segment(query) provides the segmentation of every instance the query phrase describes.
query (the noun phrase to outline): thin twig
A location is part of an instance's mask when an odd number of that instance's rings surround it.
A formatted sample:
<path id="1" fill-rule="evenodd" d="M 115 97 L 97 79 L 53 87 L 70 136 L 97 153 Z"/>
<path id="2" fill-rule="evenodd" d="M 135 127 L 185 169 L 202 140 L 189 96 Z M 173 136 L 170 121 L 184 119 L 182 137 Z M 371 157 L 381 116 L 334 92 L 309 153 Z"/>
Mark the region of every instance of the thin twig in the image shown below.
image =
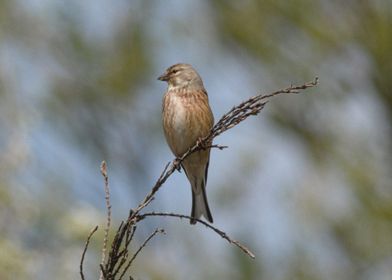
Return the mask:
<path id="1" fill-rule="evenodd" d="M 165 234 L 165 233 L 164 229 L 156 229 L 155 231 L 151 233 L 148 237 L 138 249 L 134 254 L 123 271 L 119 278 L 119 280 L 123 279 L 122 278 L 125 274 L 131 265 L 134 260 L 135 260 L 137 256 L 141 251 L 154 236 L 159 233 Z"/>
<path id="2" fill-rule="evenodd" d="M 136 230 L 136 226 L 133 221 L 127 221 L 126 223 L 122 222 L 116 234 L 112 243 L 112 247 L 109 256 L 108 261 L 105 268 L 105 273 L 111 277 L 110 279 L 115 279 L 115 277 L 119 272 L 121 268 L 128 259 L 128 247 L 131 241 Z M 125 236 L 125 241 L 123 240 Z"/>
<path id="3" fill-rule="evenodd" d="M 190 220 L 194 220 L 213 230 L 223 238 L 227 240 L 230 243 L 235 245 L 239 248 L 246 254 L 254 260 L 255 256 L 253 252 L 245 246 L 243 245 L 238 241 L 233 239 L 223 231 L 202 220 L 191 217 L 187 215 L 177 214 L 173 213 L 159 212 L 148 212 L 150 213 L 146 213 L 138 215 L 138 217 L 139 221 L 149 216 L 160 216 L 171 217 L 184 218 Z"/>
<path id="4" fill-rule="evenodd" d="M 90 232 L 87 238 L 82 255 L 80 263 L 80 271 L 81 279 L 84 280 L 85 280 L 83 270 L 83 265 L 86 252 L 91 238 L 94 233 L 98 230 L 98 226 L 95 226 Z"/>
<path id="5" fill-rule="evenodd" d="M 101 263 L 100 266 L 100 272 L 101 270 L 100 274 L 101 272 L 100 279 L 110 280 L 109 279 L 103 265 Z"/>
<path id="6" fill-rule="evenodd" d="M 130 217 L 135 215 L 136 214 L 150 203 L 153 199 L 154 194 L 158 191 L 160 187 L 167 179 L 167 178 L 177 169 L 173 168 L 173 163 L 172 166 L 168 171 L 168 168 L 170 164 L 170 163 L 171 162 L 167 163 L 163 170 L 161 174 L 151 191 L 138 206 L 135 210 L 134 210 L 130 212 L 134 212 L 130 216 Z"/>
<path id="7" fill-rule="evenodd" d="M 213 144 L 209 145 L 203 148 L 205 149 L 214 148 L 218 148 L 216 149 L 222 150 L 228 148 L 228 146 L 224 145 Z"/>
<path id="8" fill-rule="evenodd" d="M 101 263 L 101 267 L 103 268 L 104 266 L 106 255 L 109 231 L 111 222 L 111 212 L 110 195 L 110 191 L 107 172 L 107 165 L 105 161 L 102 161 L 100 168 L 101 173 L 104 178 L 105 201 L 106 202 L 107 214 L 107 221 L 106 226 L 104 230 L 104 236 L 102 252 Z M 107 278 L 105 277 L 103 269 L 101 269 L 100 280 Z"/>
<path id="9" fill-rule="evenodd" d="M 134 223 L 130 223 L 128 224 L 132 226 L 130 230 L 127 230 L 126 236 L 125 239 L 124 249 L 118 253 L 118 254 L 120 261 L 115 270 L 113 274 L 113 277 L 115 277 L 118 273 L 122 267 L 125 263 L 128 257 L 128 247 L 133 238 L 134 235 L 136 231 L 137 226 L 132 224 Z M 120 258 L 121 256 L 121 260 Z"/>

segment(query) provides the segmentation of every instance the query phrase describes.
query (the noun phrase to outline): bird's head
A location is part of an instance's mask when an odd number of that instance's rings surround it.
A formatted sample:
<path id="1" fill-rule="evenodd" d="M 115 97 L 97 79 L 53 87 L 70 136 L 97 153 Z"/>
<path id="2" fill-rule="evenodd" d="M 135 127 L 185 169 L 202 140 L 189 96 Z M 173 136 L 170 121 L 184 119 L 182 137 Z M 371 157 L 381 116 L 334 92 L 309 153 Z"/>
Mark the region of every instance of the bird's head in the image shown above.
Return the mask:
<path id="1" fill-rule="evenodd" d="M 168 83 L 169 87 L 176 88 L 181 88 L 189 86 L 193 87 L 197 87 L 199 86 L 203 87 L 202 81 L 199 75 L 193 67 L 189 64 L 181 63 L 173 65 L 166 69 L 166 70 L 162 75 L 158 77 L 158 80 L 165 81 Z"/>

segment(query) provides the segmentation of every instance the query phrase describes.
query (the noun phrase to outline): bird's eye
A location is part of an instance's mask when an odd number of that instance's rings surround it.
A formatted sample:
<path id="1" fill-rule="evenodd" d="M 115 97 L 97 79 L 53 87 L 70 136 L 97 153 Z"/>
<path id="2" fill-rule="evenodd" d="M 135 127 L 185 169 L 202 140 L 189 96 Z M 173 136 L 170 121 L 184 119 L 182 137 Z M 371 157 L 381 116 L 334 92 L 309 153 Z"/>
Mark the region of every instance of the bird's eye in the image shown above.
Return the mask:
<path id="1" fill-rule="evenodd" d="M 172 71 L 173 75 L 174 74 L 178 72 L 180 70 L 174 69 Z"/>

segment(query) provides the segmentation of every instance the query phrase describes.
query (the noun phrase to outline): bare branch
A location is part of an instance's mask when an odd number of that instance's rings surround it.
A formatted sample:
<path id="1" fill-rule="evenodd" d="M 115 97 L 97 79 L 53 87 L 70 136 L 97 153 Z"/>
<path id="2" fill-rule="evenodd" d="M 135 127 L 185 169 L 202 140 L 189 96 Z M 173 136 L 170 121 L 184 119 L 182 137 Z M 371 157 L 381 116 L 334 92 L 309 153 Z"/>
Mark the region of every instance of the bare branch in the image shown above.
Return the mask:
<path id="1" fill-rule="evenodd" d="M 237 125 L 250 116 L 259 114 L 271 97 L 281 94 L 296 94 L 304 90 L 318 85 L 318 77 L 312 82 L 297 86 L 293 86 L 268 94 L 254 96 L 234 107 L 228 112 L 222 116 L 220 120 L 216 123 L 207 136 L 199 140 L 185 153 L 181 157 L 177 158 L 166 164 L 162 172 L 149 193 L 145 197 L 136 208 L 130 210 L 128 218 L 121 223 L 115 235 L 106 262 L 106 252 L 111 219 L 110 191 L 109 187 L 106 163 L 103 161 L 101 165 L 101 172 L 104 178 L 105 186 L 105 196 L 107 212 L 107 221 L 104 238 L 100 268 L 101 272 L 100 279 L 111 280 L 120 274 L 119 279 L 123 278 L 125 274 L 137 256 L 154 236 L 158 233 L 164 233 L 164 229 L 157 229 L 152 233 L 148 237 L 134 254 L 130 257 L 128 248 L 134 236 L 136 229 L 136 224 L 147 217 L 154 216 L 166 216 L 171 217 L 184 218 L 189 220 L 193 219 L 214 231 L 230 243 L 235 245 L 251 258 L 255 258 L 255 255 L 246 247 L 239 242 L 231 238 L 223 231 L 200 219 L 195 219 L 190 216 L 172 213 L 156 212 L 152 212 L 140 214 L 141 211 L 153 201 L 155 195 L 166 181 L 176 170 L 180 171 L 183 160 L 191 154 L 200 150 L 212 148 L 217 148 L 221 150 L 228 147 L 212 144 L 214 138 Z M 97 226 L 89 234 L 82 256 L 80 266 L 80 273 L 83 280 L 84 280 L 83 269 L 83 263 L 86 251 L 91 237 L 98 228 Z"/>
<path id="2" fill-rule="evenodd" d="M 142 220 L 147 217 L 150 216 L 158 216 L 173 217 L 182 218 L 190 220 L 194 220 L 213 230 L 223 238 L 227 240 L 230 243 L 235 245 L 239 248 L 246 254 L 254 260 L 255 256 L 253 252 L 252 252 L 238 241 L 231 238 L 231 237 L 221 230 L 202 220 L 193 218 L 187 215 L 178 214 L 174 213 L 158 212 L 148 212 L 150 213 L 146 213 L 138 215 L 138 221 Z"/>
<path id="3" fill-rule="evenodd" d="M 106 254 L 108 239 L 109 232 L 111 221 L 111 212 L 110 195 L 110 191 L 107 172 L 107 165 L 105 161 L 102 161 L 100 168 L 101 173 L 104 178 L 104 183 L 105 197 L 107 212 L 107 221 L 106 226 L 104 232 L 104 237 L 102 251 L 101 263 L 101 267 L 103 268 L 105 262 Z M 101 269 L 100 280 L 106 279 L 106 278 L 102 269 Z"/>
<path id="4" fill-rule="evenodd" d="M 133 238 L 134 235 L 136 231 L 136 225 L 134 226 L 132 226 L 131 230 L 127 230 L 126 233 L 124 248 L 123 250 L 118 253 L 118 256 L 121 257 L 121 258 L 113 274 L 113 277 L 117 275 L 120 270 L 125 263 L 128 258 L 128 247 Z M 120 243 L 119 243 L 121 246 L 122 241 L 123 240 L 119 239 Z M 115 268 L 115 267 L 116 266 L 112 267 Z"/>
<path id="5" fill-rule="evenodd" d="M 92 236 L 98 229 L 98 226 L 95 226 L 90 232 L 87 238 L 84 248 L 81 258 L 80 265 L 80 271 L 81 279 L 84 280 L 85 280 L 83 270 L 83 265 L 86 252 L 88 248 L 89 243 Z"/>
<path id="6" fill-rule="evenodd" d="M 130 267 L 132 263 L 136 258 L 137 256 L 141 251 L 154 236 L 159 233 L 165 234 L 165 233 L 164 229 L 156 229 L 155 231 L 150 234 L 150 235 L 143 243 L 134 254 L 123 271 L 119 278 L 119 280 L 121 280 Z"/>
<path id="7" fill-rule="evenodd" d="M 134 215 L 135 214 L 136 214 L 150 203 L 153 199 L 154 194 L 158 191 L 160 187 L 175 170 L 175 168 L 173 168 L 173 163 L 172 166 L 168 171 L 168 168 L 170 164 L 170 163 L 171 162 L 167 163 L 163 170 L 161 174 L 151 191 L 144 199 L 139 205 L 136 209 L 137 210 L 132 211 Z"/>
<path id="8" fill-rule="evenodd" d="M 269 99 L 277 95 L 284 94 L 297 94 L 301 91 L 315 86 L 318 84 L 318 77 L 316 77 L 314 81 L 306 83 L 302 85 L 296 86 L 291 85 L 291 86 L 284 89 L 279 90 L 269 94 L 262 94 L 252 97 L 238 105 L 234 107 L 228 112 L 222 116 L 220 120 L 216 123 L 212 129 L 211 133 L 203 139 L 204 142 L 208 142 L 222 133 L 231 128 L 235 126 L 244 120 L 248 117 L 252 115 L 257 115 L 264 107 L 267 103 Z"/>
<path id="9" fill-rule="evenodd" d="M 127 222 L 121 222 L 120 226 L 115 235 L 109 255 L 108 260 L 104 269 L 106 275 L 108 275 L 106 279 L 113 279 L 119 272 L 121 268 L 124 264 L 128 258 L 129 254 L 128 253 L 128 247 L 133 238 L 134 234 L 136 230 L 136 224 L 132 221 L 128 220 Z"/>

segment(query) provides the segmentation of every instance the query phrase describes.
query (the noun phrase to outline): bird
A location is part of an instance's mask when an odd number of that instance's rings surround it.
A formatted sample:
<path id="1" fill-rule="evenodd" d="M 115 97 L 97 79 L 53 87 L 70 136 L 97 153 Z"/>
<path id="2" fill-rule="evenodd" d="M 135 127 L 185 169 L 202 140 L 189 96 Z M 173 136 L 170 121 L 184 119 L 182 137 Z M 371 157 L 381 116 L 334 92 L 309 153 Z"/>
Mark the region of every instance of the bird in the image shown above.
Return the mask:
<path id="1" fill-rule="evenodd" d="M 182 63 L 178 63 L 167 68 L 163 74 L 157 78 L 158 80 L 167 82 L 168 86 L 163 98 L 162 107 L 162 122 L 165 138 L 173 154 L 178 158 L 180 157 L 192 147 L 201 139 L 209 134 L 214 124 L 214 119 L 212 111 L 209 105 L 209 101 L 207 92 L 204 87 L 202 79 L 195 69 L 190 64 Z M 185 173 L 190 183 L 192 192 L 192 206 L 190 223 L 195 225 L 196 219 L 200 219 L 202 215 L 212 224 L 213 220 L 207 199 L 206 188 L 210 155 L 210 148 L 193 152 L 181 162 L 181 166 Z"/>

